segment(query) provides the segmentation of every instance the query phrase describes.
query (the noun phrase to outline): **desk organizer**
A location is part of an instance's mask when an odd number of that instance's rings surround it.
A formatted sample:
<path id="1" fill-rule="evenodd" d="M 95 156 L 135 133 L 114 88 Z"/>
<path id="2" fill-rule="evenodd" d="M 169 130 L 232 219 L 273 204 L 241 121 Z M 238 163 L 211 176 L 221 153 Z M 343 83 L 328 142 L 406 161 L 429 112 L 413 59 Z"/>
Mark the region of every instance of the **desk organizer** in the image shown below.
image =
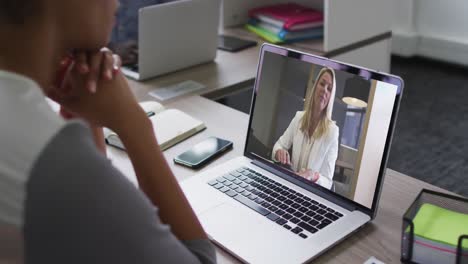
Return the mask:
<path id="1" fill-rule="evenodd" d="M 401 262 L 406 263 L 416 264 L 435 263 L 468 264 L 468 232 L 466 232 L 468 225 L 468 199 L 423 189 L 416 199 L 408 209 L 403 217 L 402 232 L 401 255 Z"/>

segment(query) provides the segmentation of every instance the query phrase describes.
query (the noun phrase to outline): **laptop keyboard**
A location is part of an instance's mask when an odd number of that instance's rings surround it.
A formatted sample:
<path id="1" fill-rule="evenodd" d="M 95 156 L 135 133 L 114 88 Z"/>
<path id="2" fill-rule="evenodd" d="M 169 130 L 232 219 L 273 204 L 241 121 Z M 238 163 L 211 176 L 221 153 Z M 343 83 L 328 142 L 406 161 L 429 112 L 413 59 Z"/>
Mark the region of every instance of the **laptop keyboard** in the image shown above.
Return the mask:
<path id="1" fill-rule="evenodd" d="M 209 182 L 208 184 L 255 211 L 260 214 L 282 226 L 287 230 L 305 239 L 334 222 L 344 215 L 271 179 L 249 168 L 242 167 Z"/>

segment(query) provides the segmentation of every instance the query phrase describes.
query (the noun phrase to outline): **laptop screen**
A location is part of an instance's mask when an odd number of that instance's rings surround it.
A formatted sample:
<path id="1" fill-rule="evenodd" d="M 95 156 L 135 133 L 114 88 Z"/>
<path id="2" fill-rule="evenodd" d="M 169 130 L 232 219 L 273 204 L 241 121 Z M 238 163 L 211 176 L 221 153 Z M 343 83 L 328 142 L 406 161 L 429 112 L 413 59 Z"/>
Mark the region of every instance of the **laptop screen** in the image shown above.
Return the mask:
<path id="1" fill-rule="evenodd" d="M 255 95 L 251 115 L 250 127 L 246 150 L 247 155 L 253 156 L 287 170 L 293 177 L 297 177 L 308 184 L 322 187 L 368 208 L 373 208 L 374 197 L 379 187 L 379 176 L 383 173 L 388 152 L 393 124 L 401 91 L 401 83 L 395 82 L 396 78 L 328 60 L 281 49 L 272 52 L 264 47 L 255 89 Z M 390 83 L 392 79 L 395 84 Z"/>

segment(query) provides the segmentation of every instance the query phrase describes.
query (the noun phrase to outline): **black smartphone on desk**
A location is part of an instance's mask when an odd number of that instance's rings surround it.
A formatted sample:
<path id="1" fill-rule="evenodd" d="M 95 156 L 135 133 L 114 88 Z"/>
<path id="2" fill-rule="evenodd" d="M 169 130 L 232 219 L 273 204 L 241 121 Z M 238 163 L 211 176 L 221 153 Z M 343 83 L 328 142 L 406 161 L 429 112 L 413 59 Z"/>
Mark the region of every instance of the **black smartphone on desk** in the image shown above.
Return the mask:
<path id="1" fill-rule="evenodd" d="M 186 166 L 192 168 L 199 168 L 207 163 L 215 157 L 228 150 L 232 149 L 233 143 L 230 141 L 222 139 L 215 137 L 211 137 L 193 146 L 193 147 L 189 150 L 181 154 L 174 158 L 174 162 L 178 164 Z"/>
<path id="2" fill-rule="evenodd" d="M 241 39 L 236 37 L 220 35 L 219 37 L 218 35 L 218 49 L 225 50 L 225 51 L 236 52 L 257 45 L 257 42 L 248 40 Z"/>

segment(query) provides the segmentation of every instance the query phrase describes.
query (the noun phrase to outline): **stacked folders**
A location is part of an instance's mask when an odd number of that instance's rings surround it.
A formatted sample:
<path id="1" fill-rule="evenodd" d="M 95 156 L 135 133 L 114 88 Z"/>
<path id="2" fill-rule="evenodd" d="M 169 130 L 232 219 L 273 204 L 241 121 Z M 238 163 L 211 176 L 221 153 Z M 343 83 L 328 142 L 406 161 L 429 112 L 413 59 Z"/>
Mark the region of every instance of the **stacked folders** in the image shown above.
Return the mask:
<path id="1" fill-rule="evenodd" d="M 246 26 L 247 29 L 269 42 L 276 44 L 295 42 L 305 40 L 321 38 L 323 37 L 323 25 L 324 21 L 323 17 L 323 13 L 314 9 L 302 6 L 295 3 L 286 3 L 261 7 L 250 10 L 249 13 L 250 20 Z"/>

